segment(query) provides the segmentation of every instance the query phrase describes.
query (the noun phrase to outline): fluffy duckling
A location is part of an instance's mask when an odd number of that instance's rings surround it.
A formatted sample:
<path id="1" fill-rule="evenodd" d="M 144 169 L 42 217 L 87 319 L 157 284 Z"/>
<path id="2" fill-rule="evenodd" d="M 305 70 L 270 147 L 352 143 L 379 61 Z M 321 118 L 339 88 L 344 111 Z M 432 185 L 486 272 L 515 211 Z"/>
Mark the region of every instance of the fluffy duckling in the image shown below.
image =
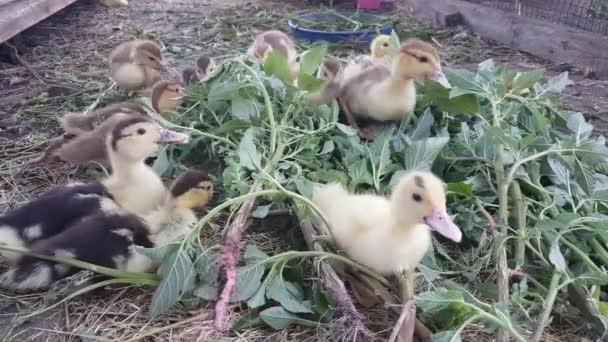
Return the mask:
<path id="1" fill-rule="evenodd" d="M 206 56 L 200 56 L 196 61 L 196 67 L 188 67 L 183 70 L 182 75 L 182 80 L 183 84 L 188 85 L 199 82 L 201 80 L 206 76 L 211 73 L 216 66 L 214 61 L 210 57 Z"/>
<path id="2" fill-rule="evenodd" d="M 340 84 L 337 80 L 341 69 L 340 64 L 335 58 L 327 57 L 323 59 L 318 71 L 318 77 L 324 81 L 319 91 L 311 93 L 306 95 L 306 99 L 309 103 L 314 105 L 329 104 L 336 98 L 339 96 L 340 90 Z"/>
<path id="3" fill-rule="evenodd" d="M 191 229 L 198 220 L 193 210 L 207 205 L 213 194 L 213 187 L 206 176 L 198 172 L 188 171 L 174 182 L 168 199 L 157 210 L 141 218 L 122 209 L 117 209 L 113 212 L 100 212 L 90 216 L 71 226 L 60 234 L 34 244 L 31 249 L 35 253 L 57 256 L 70 257 L 98 265 L 133 272 L 152 272 L 157 265 L 149 258 L 137 252 L 135 246 L 150 247 L 159 246 L 174 239 Z M 33 257 L 25 256 L 13 267 L 0 277 L 0 286 L 15 291 L 30 291 L 46 289 L 54 282 L 78 271 L 78 269 Z"/>
<path id="4" fill-rule="evenodd" d="M 298 54 L 294 42 L 288 35 L 281 31 L 277 30 L 270 30 L 260 33 L 255 39 L 252 45 L 248 49 L 247 54 L 257 58 L 263 63 L 265 62 L 271 52 L 274 50 L 281 52 L 286 58 L 290 69 L 291 77 L 291 83 L 295 84 L 301 67 L 297 61 Z"/>
<path id="5" fill-rule="evenodd" d="M 115 206 L 111 195 L 100 182 L 87 184 L 76 182 L 72 182 L 64 185 L 57 186 L 25 204 L 6 213 L 0 217 L 0 244 L 15 247 L 26 247 L 37 241 L 48 238 L 61 232 L 67 226 L 96 211 L 102 210 L 112 210 Z M 6 259 L 13 262 L 19 258 L 19 254 L 6 251 L 0 251 L 1 255 Z"/>
<path id="6" fill-rule="evenodd" d="M 108 163 L 106 149 L 105 138 L 119 122 L 134 117 L 147 117 L 146 113 L 138 105 L 131 103 L 118 103 L 84 115 L 73 113 L 68 114 L 60 121 L 65 133 L 61 136 L 54 139 L 50 142 L 46 149 L 40 156 L 25 163 L 20 172 L 31 167 L 56 162 L 61 162 L 76 165 L 83 165 L 92 162 L 97 162 L 107 167 Z"/>
<path id="7" fill-rule="evenodd" d="M 186 135 L 163 129 L 148 117 L 141 116 L 127 118 L 117 123 L 106 137 L 106 148 L 113 174 L 101 181 L 88 184 L 69 184 L 59 186 L 24 205 L 0 217 L 0 244 L 20 247 L 27 246 L 33 242 L 55 235 L 64 229 L 71 223 L 99 209 L 106 210 L 114 210 L 113 202 L 134 214 L 145 214 L 157 208 L 165 199 L 166 190 L 160 178 L 144 161 L 158 150 L 161 143 L 185 143 L 188 139 Z M 8 258 L 15 259 L 15 255 L 9 254 Z M 118 116 L 114 115 L 109 120 Z"/>
<path id="8" fill-rule="evenodd" d="M 135 115 L 146 115 L 146 112 L 136 103 L 124 101 L 124 102 L 114 103 L 88 113 L 67 113 L 59 120 L 62 128 L 66 134 L 80 135 L 93 130 L 110 117 L 116 114 L 121 113 Z"/>
<path id="9" fill-rule="evenodd" d="M 313 201 L 322 211 L 331 225 L 330 229 L 337 245 L 356 261 L 384 274 L 391 274 L 414 270 L 430 246 L 432 230 L 456 242 L 460 242 L 462 235 L 458 227 L 452 222 L 446 210 L 446 198 L 442 181 L 430 172 L 411 171 L 401 177 L 390 198 L 369 194 L 349 194 L 339 183 L 315 188 L 313 195 Z"/>
<path id="10" fill-rule="evenodd" d="M 156 246 L 164 245 L 169 243 L 177 237 L 186 234 L 198 221 L 196 215 L 193 209 L 205 207 L 212 199 L 214 190 L 213 184 L 206 174 L 194 171 L 187 171 L 180 176 L 173 184 L 170 189 L 168 197 L 160 208 L 146 216 L 145 219 L 153 236 L 152 239 Z"/>
<path id="11" fill-rule="evenodd" d="M 445 86 L 450 85 L 442 71 L 438 51 L 430 44 L 416 39 L 412 39 L 403 43 L 398 54 L 393 62 L 392 69 L 381 63 L 376 63 L 370 66 L 358 64 L 350 64 L 346 67 L 340 80 L 341 86 L 339 101 L 349 123 L 355 128 L 359 128 L 355 117 L 370 119 L 381 121 L 402 120 L 415 108 L 416 98 L 415 80 L 424 78 L 434 80 Z M 373 137 L 369 131 L 362 130 L 360 135 L 371 140 Z"/>
<path id="12" fill-rule="evenodd" d="M 180 103 L 184 95 L 183 89 L 178 83 L 173 81 L 164 80 L 155 83 L 152 89 L 150 98 L 151 100 L 152 106 L 157 113 L 175 112 Z"/>
<path id="13" fill-rule="evenodd" d="M 161 128 L 157 123 L 146 117 L 132 117 L 118 123 L 106 138 L 106 148 L 108 159 L 111 165 L 112 173 L 103 183 L 107 190 L 121 207 L 130 212 L 141 215 L 155 209 L 165 199 L 166 189 L 160 178 L 153 169 L 146 164 L 145 160 L 159 150 L 159 145 L 168 143 L 183 144 L 188 143 L 188 136 L 180 133 Z"/>
<path id="14" fill-rule="evenodd" d="M 111 8 L 115 8 L 128 5 L 128 1 L 126 0 L 99 0 L 99 3 L 103 5 L 104 6 Z"/>
<path id="15" fill-rule="evenodd" d="M 133 91 L 152 86 L 156 81 L 160 80 L 161 72 L 166 72 L 167 68 L 163 65 L 161 51 L 159 45 L 152 41 L 148 40 L 134 40 L 122 43 L 113 50 L 110 56 L 110 67 L 112 80 L 121 88 L 128 91 Z"/>

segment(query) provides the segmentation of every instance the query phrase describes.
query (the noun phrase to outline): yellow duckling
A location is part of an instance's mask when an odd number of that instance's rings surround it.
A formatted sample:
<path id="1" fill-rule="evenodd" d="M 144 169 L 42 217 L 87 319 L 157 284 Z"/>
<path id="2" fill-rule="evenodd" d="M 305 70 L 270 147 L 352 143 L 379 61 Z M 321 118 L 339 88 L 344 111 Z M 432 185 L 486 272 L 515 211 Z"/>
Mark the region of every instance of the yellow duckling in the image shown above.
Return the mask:
<path id="1" fill-rule="evenodd" d="M 35 253 L 57 256 L 69 257 L 97 265 L 132 272 L 151 272 L 158 266 L 153 260 L 137 251 L 136 246 L 147 247 L 157 247 L 173 240 L 191 229 L 197 221 L 194 209 L 202 208 L 208 204 L 213 195 L 213 186 L 205 175 L 195 171 L 187 171 L 175 181 L 166 200 L 157 210 L 141 217 L 118 207 L 111 211 L 98 211 L 69 226 L 65 231 L 36 243 L 30 248 Z M 30 291 L 46 289 L 54 282 L 78 271 L 71 267 L 33 257 L 25 256 L 0 277 L 0 286 L 15 291 Z"/>
<path id="2" fill-rule="evenodd" d="M 188 67 L 183 70 L 182 75 L 182 81 L 185 85 L 189 85 L 198 82 L 206 77 L 216 66 L 215 62 L 211 58 L 207 56 L 200 56 L 196 61 L 196 67 Z"/>
<path id="3" fill-rule="evenodd" d="M 151 100 L 152 106 L 157 113 L 175 112 L 180 103 L 184 95 L 183 89 L 177 82 L 164 80 L 155 83 L 152 89 L 150 98 Z"/>
<path id="4" fill-rule="evenodd" d="M 446 198 L 442 181 L 430 172 L 411 171 L 404 175 L 397 184 L 390 198 L 369 194 L 350 194 L 339 183 L 315 188 L 313 195 L 313 201 L 321 210 L 329 221 L 331 232 L 338 246 L 354 260 L 384 274 L 391 274 L 414 270 L 431 244 L 431 231 L 435 231 L 453 241 L 460 242 L 462 237 L 461 231 L 451 220 L 446 210 Z"/>
<path id="5" fill-rule="evenodd" d="M 339 101 L 348 121 L 353 127 L 358 128 L 356 117 L 381 121 L 402 120 L 415 108 L 416 100 L 415 79 L 431 79 L 449 88 L 449 83 L 442 71 L 438 51 L 430 44 L 413 38 L 403 43 L 398 54 L 393 62 L 392 69 L 381 63 L 376 63 L 370 66 L 359 64 L 350 64 L 345 68 L 342 76 L 339 81 L 341 86 Z M 361 131 L 362 136 L 369 139 L 374 138 L 369 131 Z"/>
<path id="6" fill-rule="evenodd" d="M 110 67 L 112 80 L 121 88 L 128 91 L 133 91 L 152 86 L 161 76 L 161 72 L 166 72 L 167 68 L 163 65 L 161 51 L 159 45 L 152 41 L 148 40 L 135 40 L 122 43 L 113 50 L 110 56 Z"/>

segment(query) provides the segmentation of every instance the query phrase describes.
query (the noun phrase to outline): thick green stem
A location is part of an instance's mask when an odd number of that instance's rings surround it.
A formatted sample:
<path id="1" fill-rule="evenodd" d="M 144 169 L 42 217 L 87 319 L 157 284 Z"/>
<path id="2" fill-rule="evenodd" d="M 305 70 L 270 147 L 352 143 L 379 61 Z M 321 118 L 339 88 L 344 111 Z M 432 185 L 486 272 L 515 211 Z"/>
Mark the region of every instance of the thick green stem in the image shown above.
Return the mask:
<path id="1" fill-rule="evenodd" d="M 523 199 L 519 182 L 515 181 L 512 183 L 511 192 L 514 209 L 513 215 L 515 220 L 518 238 L 515 247 L 515 256 L 516 264 L 515 269 L 520 269 L 525 263 L 525 254 L 526 248 L 525 244 L 526 236 L 526 205 Z"/>
<path id="2" fill-rule="evenodd" d="M 539 342 L 542 336 L 542 334 L 549 318 L 557 295 L 559 288 L 559 282 L 561 278 L 561 274 L 559 272 L 555 271 L 552 276 L 549 291 L 547 295 L 545 300 L 545 304 L 542 312 L 538 320 L 537 325 L 531 338 L 530 337 L 530 342 Z"/>
<path id="3" fill-rule="evenodd" d="M 498 190 L 499 214 L 499 239 L 508 237 L 508 219 L 509 215 L 508 204 L 508 193 L 509 183 L 506 182 L 504 170 L 504 147 L 501 143 L 497 143 L 495 150 L 495 166 L 494 168 Z M 507 250 L 508 246 L 506 241 L 498 247 L 496 268 L 497 272 L 498 301 L 504 308 L 508 308 L 509 294 L 509 271 L 507 263 Z M 493 127 L 501 128 L 497 102 L 492 102 Z M 498 331 L 497 342 L 507 342 L 509 339 L 509 334 L 504 328 Z"/>
<path id="4" fill-rule="evenodd" d="M 83 269 L 92 271 L 96 273 L 116 278 L 146 280 L 157 281 L 158 279 L 157 275 L 149 273 L 139 272 L 127 272 L 116 269 L 105 267 L 82 261 L 73 258 L 52 256 L 42 254 L 30 251 L 26 249 L 17 247 L 12 247 L 0 245 L 0 250 L 4 250 L 34 257 L 41 259 L 55 262 Z"/>

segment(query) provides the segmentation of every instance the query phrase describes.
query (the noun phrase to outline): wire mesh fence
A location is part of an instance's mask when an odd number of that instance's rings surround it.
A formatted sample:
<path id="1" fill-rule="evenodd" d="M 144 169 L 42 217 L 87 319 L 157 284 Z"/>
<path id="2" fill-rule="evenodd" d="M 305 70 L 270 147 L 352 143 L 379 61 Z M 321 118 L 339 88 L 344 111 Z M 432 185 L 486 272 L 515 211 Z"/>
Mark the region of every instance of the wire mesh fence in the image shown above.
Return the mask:
<path id="1" fill-rule="evenodd" d="M 586 31 L 608 35 L 608 0 L 467 0 L 467 1 L 501 9 L 507 11 L 518 13 L 520 15 L 549 21 Z"/>

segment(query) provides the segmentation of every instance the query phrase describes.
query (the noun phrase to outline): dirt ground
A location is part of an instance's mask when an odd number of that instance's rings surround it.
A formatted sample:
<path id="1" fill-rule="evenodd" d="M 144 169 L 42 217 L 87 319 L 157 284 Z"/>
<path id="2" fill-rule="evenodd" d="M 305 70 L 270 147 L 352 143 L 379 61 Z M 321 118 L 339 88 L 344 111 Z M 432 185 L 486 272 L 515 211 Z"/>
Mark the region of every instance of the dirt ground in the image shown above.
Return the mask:
<path id="1" fill-rule="evenodd" d="M 110 88 L 107 58 L 114 45 L 134 37 L 147 37 L 161 41 L 165 48 L 164 56 L 176 70 L 190 64 L 199 54 L 207 54 L 219 61 L 234 54 L 243 53 L 255 33 L 268 29 L 286 29 L 286 16 L 307 4 L 299 1 L 283 2 L 228 0 L 131 0 L 128 8 L 110 9 L 99 6 L 92 0 L 80 0 L 75 4 L 26 31 L 0 50 L 0 213 L 69 178 L 87 178 L 95 175 L 95 170 L 85 170 L 67 167 L 28 170 L 20 177 L 15 177 L 14 172 L 22 163 L 41 151 L 58 130 L 57 118 L 67 111 L 81 111 L 89 107 L 121 99 L 124 95 Z M 204 341 L 235 340 L 239 337 L 223 338 L 214 334 L 209 323 L 206 308 L 195 302 L 191 307 L 185 306 L 158 321 L 151 322 L 145 317 L 152 291 L 125 287 L 113 287 L 65 304 L 19 327 L 13 319 L 17 313 L 32 312 L 53 301 L 53 295 L 34 295 L 12 296 L 0 293 L 0 341 L 86 341 L 99 340 L 93 336 L 111 336 L 113 341 L 126 341 L 129 337 L 144 331 L 155 331 L 157 338 L 148 340 L 194 341 L 193 336 L 204 336 Z M 401 3 L 385 2 L 383 11 L 397 13 L 404 16 L 401 32 L 427 39 L 434 38 L 440 45 L 446 65 L 474 68 L 475 64 L 489 58 L 519 70 L 546 67 L 550 76 L 569 69 L 576 84 L 568 88 L 563 97 L 565 109 L 583 112 L 593 118 L 600 134 L 608 133 L 608 82 L 584 77 L 582 70 L 562 65 L 554 65 L 520 52 L 484 41 L 470 32 L 433 29 L 422 26 L 409 16 Z M 286 332 L 277 333 L 253 330 L 245 338 L 250 341 L 274 341 L 287 340 Z M 318 341 L 319 335 L 297 329 L 290 331 L 289 341 Z M 179 325 L 185 318 L 200 314 L 200 318 L 193 323 Z M 271 237 L 261 234 L 256 239 Z"/>

